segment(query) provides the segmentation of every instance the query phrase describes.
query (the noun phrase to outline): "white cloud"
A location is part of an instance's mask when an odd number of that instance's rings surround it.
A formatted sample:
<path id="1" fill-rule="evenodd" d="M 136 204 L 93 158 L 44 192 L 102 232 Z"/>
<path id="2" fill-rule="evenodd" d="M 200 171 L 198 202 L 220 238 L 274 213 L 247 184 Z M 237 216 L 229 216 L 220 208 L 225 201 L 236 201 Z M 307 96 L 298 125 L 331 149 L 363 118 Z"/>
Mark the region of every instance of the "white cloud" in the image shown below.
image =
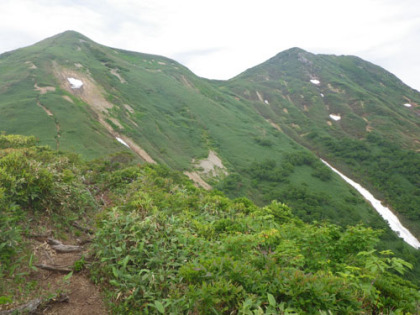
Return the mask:
<path id="1" fill-rule="evenodd" d="M 0 4 L 0 52 L 31 44 L 65 30 L 72 29 L 80 32 L 98 42 L 110 46 L 143 52 L 159 54 L 177 59 L 199 75 L 212 78 L 229 78 L 273 56 L 281 51 L 295 46 L 317 53 L 354 54 L 378 64 L 393 72 L 405 81 L 420 90 L 420 78 L 416 79 L 420 66 L 420 62 L 416 54 L 420 47 L 418 36 L 420 29 L 420 3 L 416 0 L 359 0 L 347 1 L 325 0 L 298 0 L 294 1 L 276 0 L 245 1 L 233 0 L 198 1 L 194 0 L 105 0 L 101 1 L 87 0 L 2 0 Z"/>

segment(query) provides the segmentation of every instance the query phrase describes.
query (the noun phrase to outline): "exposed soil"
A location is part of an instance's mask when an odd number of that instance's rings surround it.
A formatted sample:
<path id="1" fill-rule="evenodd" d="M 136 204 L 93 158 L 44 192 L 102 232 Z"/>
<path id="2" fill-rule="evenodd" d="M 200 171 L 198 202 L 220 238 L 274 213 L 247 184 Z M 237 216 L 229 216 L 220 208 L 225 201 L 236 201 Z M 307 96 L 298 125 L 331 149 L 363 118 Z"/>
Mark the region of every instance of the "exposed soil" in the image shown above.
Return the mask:
<path id="1" fill-rule="evenodd" d="M 259 100 L 259 101 L 264 102 L 264 100 L 262 96 L 259 91 L 256 91 L 256 94 Z"/>
<path id="2" fill-rule="evenodd" d="M 129 105 L 128 104 L 124 104 L 124 106 L 132 115 L 134 113 L 134 109 Z"/>
<path id="3" fill-rule="evenodd" d="M 197 187 L 201 187 L 207 190 L 209 190 L 213 187 L 212 186 L 205 182 L 197 172 L 187 172 L 187 171 L 183 173 L 190 178 L 196 185 Z"/>
<path id="4" fill-rule="evenodd" d="M 99 314 L 107 314 L 105 307 L 98 288 L 88 279 L 88 275 L 84 272 L 79 273 L 75 273 L 67 280 L 64 278 L 67 274 L 45 270 L 38 268 L 38 271 L 31 275 L 37 282 L 43 296 L 49 293 L 63 292 L 68 298 L 68 302 L 59 303 L 55 303 L 49 306 L 45 309 L 40 310 L 40 314 Z M 33 249 L 36 263 L 54 266 L 60 266 L 72 268 L 75 262 L 83 256 L 88 255 L 88 250 L 84 248 L 81 252 L 61 253 L 55 252 L 47 242 L 42 242 L 34 245 Z M 75 240 L 71 240 L 66 243 L 75 243 Z"/>
<path id="5" fill-rule="evenodd" d="M 144 150 L 139 146 L 130 138 L 123 135 L 117 135 L 116 133 L 116 137 L 118 137 L 125 141 L 133 151 L 141 157 L 145 162 L 156 164 L 156 161 Z"/>
<path id="6" fill-rule="evenodd" d="M 37 69 L 37 66 L 30 61 L 27 61 L 24 63 L 29 65 L 29 69 Z"/>
<path id="7" fill-rule="evenodd" d="M 122 82 L 122 84 L 126 83 L 126 81 L 117 71 L 117 69 L 112 69 L 110 70 L 111 74 L 112 74 L 118 78 L 121 84 Z"/>
<path id="8" fill-rule="evenodd" d="M 38 100 L 37 105 L 43 109 L 46 113 L 48 116 L 53 116 L 53 113 L 48 109 L 44 106 L 43 106 Z"/>
<path id="9" fill-rule="evenodd" d="M 73 100 L 67 95 L 63 95 L 62 97 L 67 101 L 73 104 L 74 104 Z"/>
<path id="10" fill-rule="evenodd" d="M 182 83 L 183 84 L 187 87 L 192 89 L 196 89 L 192 83 L 183 75 L 182 74 L 180 78 Z"/>
<path id="11" fill-rule="evenodd" d="M 219 171 L 220 172 L 226 175 L 228 174 L 221 160 L 216 154 L 214 151 L 210 150 L 209 153 L 208 157 L 205 159 L 199 160 L 198 162 L 194 163 L 194 160 L 193 162 L 196 167 L 198 167 L 202 169 L 201 173 L 204 174 L 212 176 L 217 176 Z"/>
<path id="12" fill-rule="evenodd" d="M 337 93 L 343 94 L 344 92 L 345 91 L 338 88 L 334 88 L 329 82 L 327 85 L 330 90 Z"/>
<path id="13" fill-rule="evenodd" d="M 64 89 L 78 97 L 91 107 L 92 111 L 96 114 L 98 120 L 108 131 L 113 137 L 113 138 L 118 137 L 124 140 L 129 145 L 130 149 L 143 159 L 145 161 L 151 163 L 156 163 L 150 155 L 136 143 L 131 138 L 118 134 L 106 120 L 107 119 L 111 120 L 116 125 L 122 129 L 122 126 L 118 120 L 108 115 L 108 110 L 112 108 L 114 105 L 106 100 L 104 96 L 105 93 L 101 87 L 88 75 L 84 73 L 62 68 L 58 64 L 53 63 L 54 74 L 59 80 L 63 89 Z M 75 78 L 83 82 L 82 88 L 73 89 L 68 81 L 68 78 Z"/>
<path id="14" fill-rule="evenodd" d="M 184 174 L 188 176 L 196 185 L 205 189 L 209 190 L 213 187 L 207 183 L 203 178 L 208 178 L 217 177 L 222 175 L 228 175 L 228 173 L 220 158 L 218 157 L 214 151 L 210 150 L 207 158 L 198 161 L 192 160 L 193 166 L 199 170 L 191 172 L 184 172 Z"/>
<path id="15" fill-rule="evenodd" d="M 48 92 L 53 92 L 57 89 L 55 87 L 51 86 L 39 87 L 36 83 L 34 86 L 35 90 L 39 91 L 41 95 L 42 94 L 46 94 Z"/>
<path id="16" fill-rule="evenodd" d="M 273 120 L 267 119 L 265 120 L 273 127 L 277 130 L 281 132 L 283 132 L 280 126 L 272 121 Z"/>
<path id="17" fill-rule="evenodd" d="M 72 273 L 46 270 L 40 267 L 41 265 L 56 268 L 64 268 L 72 270 L 75 262 L 79 260 L 83 257 L 89 257 L 89 249 L 88 245 L 82 246 L 80 251 L 67 253 L 61 253 L 54 250 L 47 240 L 47 235 L 39 237 L 32 236 L 29 240 L 31 244 L 33 256 L 33 265 L 38 267 L 31 271 L 26 281 L 36 283 L 36 288 L 28 302 L 34 302 L 39 301 L 35 311 L 30 314 L 89 315 L 97 315 L 108 314 L 105 305 L 98 287 L 89 280 L 89 276 L 86 270 Z M 65 242 L 68 245 L 77 244 L 79 240 L 71 239 Z M 0 311 L 1 314 L 8 314 L 7 311 Z M 15 305 L 11 309 L 15 309 L 19 306 Z M 90 237 L 85 235 L 84 240 Z"/>

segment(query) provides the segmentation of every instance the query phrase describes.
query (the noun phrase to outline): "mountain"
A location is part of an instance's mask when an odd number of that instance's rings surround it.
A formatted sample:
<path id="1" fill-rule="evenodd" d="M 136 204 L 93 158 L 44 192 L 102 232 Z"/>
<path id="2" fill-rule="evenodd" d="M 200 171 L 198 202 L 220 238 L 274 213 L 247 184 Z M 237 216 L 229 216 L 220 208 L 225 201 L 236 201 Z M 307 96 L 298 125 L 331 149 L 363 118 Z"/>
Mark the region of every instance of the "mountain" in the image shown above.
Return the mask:
<path id="1" fill-rule="evenodd" d="M 89 275 L 102 285 L 114 312 L 183 313 L 189 311 L 205 314 L 211 307 L 217 313 L 231 313 L 240 309 L 245 313 L 317 312 L 360 313 L 414 312 L 418 307 L 418 286 L 420 279 L 420 252 L 403 242 L 361 196 L 321 162 L 320 157 L 366 187 L 387 204 L 416 236 L 420 236 L 420 94 L 383 69 L 354 56 L 315 55 L 298 48 L 287 50 L 227 81 L 216 81 L 200 78 L 178 62 L 164 57 L 127 51 L 103 46 L 76 32 L 67 31 L 28 47 L 0 55 L 0 129 L 3 133 L 29 136 L 0 135 L 0 304 L 22 302 L 40 288 L 49 297 L 39 305 L 49 305 L 62 299 L 60 284 L 87 289 L 99 294 L 78 271 L 89 269 Z M 93 242 L 78 255 L 69 255 L 65 278 L 54 274 L 52 287 L 39 273 L 45 266 L 44 261 L 58 263 L 64 256 L 49 253 L 44 241 L 54 243 Z"/>
<path id="2" fill-rule="evenodd" d="M 420 149 L 420 94 L 404 84 L 392 74 L 379 67 L 357 57 L 345 56 L 315 55 L 296 48 L 281 53 L 264 63 L 246 71 L 228 82 L 223 88 L 248 103 L 265 119 L 282 127 L 282 131 L 320 156 L 330 161 L 381 197 L 397 211 L 404 223 L 408 226 L 419 236 L 420 228 L 420 180 L 419 173 L 420 161 L 418 153 Z"/>
<path id="3" fill-rule="evenodd" d="M 390 73 L 357 57 L 315 55 L 295 47 L 227 81 L 213 81 L 200 78 L 178 62 L 164 57 L 121 50 L 100 45 L 77 32 L 67 31 L 28 47 L 0 55 L 0 130 L 10 134 L 35 135 L 41 143 L 55 149 L 75 152 L 92 159 L 121 151 L 134 153 L 140 161 L 162 164 L 184 173 L 205 189 L 217 188 L 233 198 L 247 196 L 261 206 L 276 199 L 289 204 L 296 215 L 307 222 L 328 220 L 343 226 L 361 222 L 384 231 L 382 247 L 409 253 L 410 261 L 415 261 L 415 253 L 393 234 L 378 214 L 352 188 L 320 162 L 319 157 L 326 159 L 343 172 L 364 184 L 393 208 L 416 235 L 420 236 L 420 164 L 418 155 L 420 134 L 419 113 L 420 96 Z"/>

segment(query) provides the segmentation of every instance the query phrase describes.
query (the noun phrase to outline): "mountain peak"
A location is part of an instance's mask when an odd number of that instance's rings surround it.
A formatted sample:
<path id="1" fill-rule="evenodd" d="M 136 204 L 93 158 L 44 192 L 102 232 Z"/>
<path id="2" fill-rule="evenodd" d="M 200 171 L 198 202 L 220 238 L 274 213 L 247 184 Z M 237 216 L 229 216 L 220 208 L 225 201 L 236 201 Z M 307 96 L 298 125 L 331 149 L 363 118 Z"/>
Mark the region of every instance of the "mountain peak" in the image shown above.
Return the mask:
<path id="1" fill-rule="evenodd" d="M 55 35 L 50 38 L 59 39 L 72 40 L 70 39 L 76 40 L 80 40 L 91 41 L 89 38 L 78 32 L 73 30 L 68 30 L 61 33 Z"/>

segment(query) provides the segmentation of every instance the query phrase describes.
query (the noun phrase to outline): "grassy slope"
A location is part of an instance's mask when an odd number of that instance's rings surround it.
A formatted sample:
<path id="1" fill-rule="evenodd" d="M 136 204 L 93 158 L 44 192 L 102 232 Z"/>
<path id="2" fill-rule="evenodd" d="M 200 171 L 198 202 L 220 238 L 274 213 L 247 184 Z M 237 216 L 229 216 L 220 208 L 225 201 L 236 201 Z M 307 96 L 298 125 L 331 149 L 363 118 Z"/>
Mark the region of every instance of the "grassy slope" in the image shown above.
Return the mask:
<path id="1" fill-rule="evenodd" d="M 106 313 L 98 291 L 98 286 L 102 288 L 103 298 L 111 313 L 148 314 L 170 313 L 177 314 L 227 314 L 238 313 L 279 314 L 287 312 L 314 314 L 331 312 L 341 314 L 414 312 L 419 307 L 417 286 L 399 276 L 410 266 L 399 258 L 377 251 L 378 232 L 362 226 L 342 228 L 332 224 L 307 224 L 296 218 L 285 204 L 274 202 L 265 207 L 258 207 L 246 198 L 231 200 L 216 191 L 208 192 L 197 188 L 181 174 L 159 165 L 128 165 L 126 154 L 115 155 L 106 160 L 84 161 L 74 154 L 66 154 L 35 146 L 35 137 L 0 136 L 0 309 L 12 309 L 38 297 L 41 301 L 38 312 L 68 313 L 70 309 L 82 313 Z M 86 240 L 81 253 L 55 255 L 45 241 L 48 236 L 72 245 L 77 239 Z M 60 266 L 72 271 L 64 274 L 42 270 L 41 263 L 51 264 L 62 256 Z M 62 304 L 63 295 L 71 298 Z M 88 275 L 97 285 L 88 282 Z"/>
<path id="2" fill-rule="evenodd" d="M 344 225 L 361 221 L 373 226 L 386 228 L 385 224 L 370 206 L 354 196 L 354 191 L 333 173 L 327 182 L 313 176 L 314 166 L 296 165 L 284 181 L 259 180 L 251 174 L 252 165 L 272 159 L 280 167 L 284 164 L 286 153 L 306 152 L 296 140 L 312 148 L 304 135 L 310 132 L 335 138 L 357 136 L 365 126 L 353 107 L 347 105 L 348 95 L 366 95 L 365 107 L 384 108 L 374 102 L 377 98 L 351 82 L 353 76 L 343 77 L 339 74 L 350 67 L 346 58 L 333 62 L 327 57 L 319 57 L 313 69 L 323 83 L 319 88 L 311 84 L 305 67 L 298 66 L 302 62 L 275 57 L 271 62 L 248 72 L 229 82 L 215 82 L 201 79 L 173 60 L 158 56 L 129 52 L 101 46 L 75 32 L 66 32 L 32 46 L 2 55 L 0 59 L 0 102 L 2 131 L 31 134 L 40 138 L 42 143 L 55 147 L 56 121 L 60 126 L 60 149 L 76 151 L 90 158 L 125 149 L 97 121 L 89 106 L 78 97 L 63 89 L 54 74 L 52 62 L 69 71 L 93 78 L 95 83 L 105 91 L 104 97 L 114 105 L 106 118 L 117 119 L 123 128 L 113 125 L 114 130 L 130 137 L 138 143 L 157 161 L 179 170 L 192 169 L 191 159 L 206 157 L 210 149 L 215 150 L 231 174 L 217 186 L 228 192 L 231 197 L 246 195 L 262 205 L 274 198 L 286 201 L 307 220 L 327 219 Z M 326 124 L 328 115 L 327 104 L 332 112 L 338 112 L 352 117 L 351 126 L 362 126 L 358 129 L 347 127 L 346 119 L 331 127 Z M 416 126 L 406 109 L 401 106 L 395 111 L 410 122 L 406 124 L 415 136 Z M 382 124 L 381 117 L 368 112 L 372 125 L 379 130 L 389 130 L 389 126 Z M 40 86 L 54 86 L 56 91 L 41 95 L 32 88 L 36 82 Z M 389 246 L 406 248 L 388 230 Z M 324 87 L 329 78 L 334 89 L 353 88 L 342 95 Z M 54 113 L 54 118 L 50 118 L 37 104 L 37 100 Z M 6 118 L 11 117 L 33 121 L 28 126 Z M 267 118 L 278 124 L 284 132 L 280 132 L 267 123 Z M 112 72 L 116 71 L 126 82 L 122 82 Z M 26 60 L 36 65 L 38 69 L 31 69 Z M 385 108 L 380 112 L 387 116 L 391 111 Z M 274 66 L 283 60 L 284 69 Z M 256 91 L 269 102 L 260 101 Z M 74 104 L 64 100 L 62 96 L 70 97 Z M 405 137 L 402 143 L 410 143 L 412 139 Z M 411 92 L 407 97 L 415 99 L 416 94 Z M 337 61 L 343 69 L 337 70 Z M 320 92 L 326 95 L 321 99 Z"/>
<path id="3" fill-rule="evenodd" d="M 420 96 L 418 92 L 406 86 L 394 76 L 381 68 L 355 57 L 341 56 L 314 55 L 296 48 L 281 53 L 264 63 L 247 71 L 225 84 L 221 85 L 220 89 L 235 95 L 248 103 L 262 116 L 280 125 L 284 132 L 319 155 L 329 160 L 340 169 L 374 192 L 380 198 L 386 199 L 401 216 L 402 220 L 419 236 L 420 211 L 418 199 L 420 180 L 409 173 L 418 173 L 420 161 L 415 151 L 419 149 L 420 127 L 419 117 L 420 109 Z M 340 114 L 341 120 L 336 122 L 329 118 L 329 114 Z M 318 79 L 321 83 L 317 85 L 311 84 L 310 79 Z M 269 105 L 259 100 L 257 91 L 262 98 L 268 101 Z M 411 108 L 403 107 L 405 103 L 413 104 Z"/>

